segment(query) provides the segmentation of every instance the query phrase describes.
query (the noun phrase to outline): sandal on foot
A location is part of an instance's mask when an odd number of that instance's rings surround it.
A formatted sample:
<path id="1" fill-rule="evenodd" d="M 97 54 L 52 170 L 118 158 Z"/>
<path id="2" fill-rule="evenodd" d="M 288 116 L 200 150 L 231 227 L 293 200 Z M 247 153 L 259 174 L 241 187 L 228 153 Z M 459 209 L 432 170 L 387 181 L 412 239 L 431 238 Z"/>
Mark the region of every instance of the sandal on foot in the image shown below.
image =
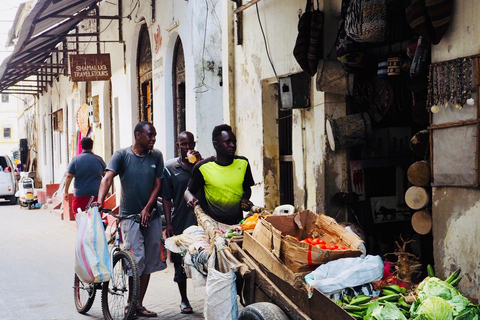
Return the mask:
<path id="1" fill-rule="evenodd" d="M 193 313 L 193 310 L 189 302 L 185 302 L 181 301 L 183 302 L 180 305 L 180 312 L 183 314 L 189 314 Z"/>
<path id="2" fill-rule="evenodd" d="M 127 318 L 131 320 L 138 319 L 136 312 L 135 310 L 130 316 L 131 317 Z M 130 306 L 128 305 L 127 305 L 124 310 L 124 315 L 127 316 L 127 314 L 128 314 L 130 310 Z"/>
<path id="3" fill-rule="evenodd" d="M 154 312 L 147 310 L 144 306 L 140 306 L 136 308 L 136 316 L 141 317 L 157 317 L 157 314 Z"/>

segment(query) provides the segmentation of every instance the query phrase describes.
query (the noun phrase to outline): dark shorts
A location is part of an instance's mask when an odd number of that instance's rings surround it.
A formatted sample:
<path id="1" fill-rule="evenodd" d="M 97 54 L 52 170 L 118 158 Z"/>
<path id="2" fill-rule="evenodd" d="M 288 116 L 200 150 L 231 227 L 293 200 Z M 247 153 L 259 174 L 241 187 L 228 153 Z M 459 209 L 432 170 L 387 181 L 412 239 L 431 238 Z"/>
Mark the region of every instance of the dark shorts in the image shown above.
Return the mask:
<path id="1" fill-rule="evenodd" d="M 185 271 L 183 265 L 183 257 L 181 254 L 177 253 L 171 252 L 171 261 L 173 262 L 174 266 L 175 273 L 174 274 L 174 282 L 178 282 L 177 283 L 186 281 L 187 279 Z"/>

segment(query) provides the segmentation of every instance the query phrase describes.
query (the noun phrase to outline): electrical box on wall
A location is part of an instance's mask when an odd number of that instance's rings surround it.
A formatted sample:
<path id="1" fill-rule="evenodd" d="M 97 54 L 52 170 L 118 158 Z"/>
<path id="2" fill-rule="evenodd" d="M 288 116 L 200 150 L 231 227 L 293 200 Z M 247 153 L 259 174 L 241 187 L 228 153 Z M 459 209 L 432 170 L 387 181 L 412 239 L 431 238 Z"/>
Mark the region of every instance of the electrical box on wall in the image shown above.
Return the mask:
<path id="1" fill-rule="evenodd" d="M 281 109 L 306 108 L 311 108 L 311 77 L 307 73 L 303 72 L 301 73 L 293 74 L 279 79 L 279 87 L 280 101 Z"/>

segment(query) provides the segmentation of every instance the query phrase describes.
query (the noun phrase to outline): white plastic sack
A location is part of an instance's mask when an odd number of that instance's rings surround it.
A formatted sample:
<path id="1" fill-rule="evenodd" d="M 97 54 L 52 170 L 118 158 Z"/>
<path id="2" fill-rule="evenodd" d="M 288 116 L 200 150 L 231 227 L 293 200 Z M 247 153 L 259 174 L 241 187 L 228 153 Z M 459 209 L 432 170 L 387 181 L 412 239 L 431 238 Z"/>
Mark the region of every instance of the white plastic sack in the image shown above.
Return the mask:
<path id="1" fill-rule="evenodd" d="M 238 317 L 237 292 L 236 287 L 236 274 L 232 271 L 223 273 L 215 269 L 216 250 L 213 250 L 208 263 L 208 272 L 206 286 L 206 295 L 204 307 L 204 315 L 206 320 L 236 320 Z"/>
<path id="2" fill-rule="evenodd" d="M 184 264 L 184 268 L 187 278 L 192 278 L 194 287 L 202 287 L 206 286 L 206 282 L 207 276 L 202 274 L 196 269 L 194 264 L 193 263 L 191 254 L 188 252 L 186 252 L 183 262 Z"/>
<path id="3" fill-rule="evenodd" d="M 185 234 L 181 234 L 174 236 L 170 237 L 165 240 L 165 247 L 172 252 L 177 253 L 181 253 L 187 250 L 190 245 L 195 242 L 195 239 L 189 235 Z"/>
<path id="4" fill-rule="evenodd" d="M 188 250 L 193 250 L 192 252 L 201 248 L 209 248 L 210 244 L 208 241 L 207 236 L 203 228 L 199 226 L 191 226 L 184 230 L 182 234 L 170 237 L 166 239 L 165 243 L 165 247 L 171 251 L 176 253 L 180 253 L 184 252 Z"/>
<path id="5" fill-rule="evenodd" d="M 77 225 L 77 234 L 75 252 L 75 272 L 82 281 L 86 283 L 102 283 L 110 280 L 111 267 L 106 236 L 101 217 L 97 207 L 93 207 L 86 211 L 77 213 L 76 217 Z"/>
<path id="6" fill-rule="evenodd" d="M 354 287 L 375 281 L 381 280 L 383 276 L 384 264 L 380 256 L 367 255 L 365 258 L 345 258 L 334 260 L 320 266 L 315 270 L 306 276 L 305 279 L 308 285 L 312 286 L 327 295 L 338 292 L 346 288 L 350 288 Z"/>

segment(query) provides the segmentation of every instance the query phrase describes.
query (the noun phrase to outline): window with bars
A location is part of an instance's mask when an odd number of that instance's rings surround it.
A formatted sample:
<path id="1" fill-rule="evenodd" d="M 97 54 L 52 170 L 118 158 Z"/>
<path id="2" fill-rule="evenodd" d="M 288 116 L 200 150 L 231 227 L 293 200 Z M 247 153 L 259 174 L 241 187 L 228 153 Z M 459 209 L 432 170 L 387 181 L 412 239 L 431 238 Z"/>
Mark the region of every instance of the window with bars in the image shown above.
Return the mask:
<path id="1" fill-rule="evenodd" d="M 294 205 L 293 171 L 292 148 L 292 110 L 284 110 L 279 108 L 278 115 L 278 128 L 279 146 L 280 188 L 280 204 L 289 204 Z"/>
<path id="2" fill-rule="evenodd" d="M 3 131 L 3 135 L 4 139 L 11 139 L 11 128 L 9 127 L 4 127 Z"/>

